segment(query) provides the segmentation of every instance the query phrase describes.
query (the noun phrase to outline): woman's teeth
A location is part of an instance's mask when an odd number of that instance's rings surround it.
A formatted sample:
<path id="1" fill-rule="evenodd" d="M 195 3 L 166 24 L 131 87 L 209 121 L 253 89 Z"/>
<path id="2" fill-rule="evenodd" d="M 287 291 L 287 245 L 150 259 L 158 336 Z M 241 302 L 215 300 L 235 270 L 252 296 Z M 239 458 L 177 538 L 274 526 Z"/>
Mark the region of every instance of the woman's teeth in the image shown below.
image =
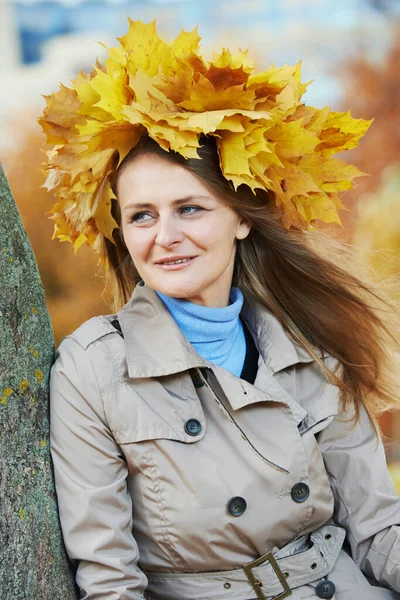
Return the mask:
<path id="1" fill-rule="evenodd" d="M 191 257 L 189 258 L 181 259 L 171 262 L 164 262 L 161 264 L 165 265 L 169 265 L 178 264 L 182 263 L 187 262 L 192 259 Z"/>

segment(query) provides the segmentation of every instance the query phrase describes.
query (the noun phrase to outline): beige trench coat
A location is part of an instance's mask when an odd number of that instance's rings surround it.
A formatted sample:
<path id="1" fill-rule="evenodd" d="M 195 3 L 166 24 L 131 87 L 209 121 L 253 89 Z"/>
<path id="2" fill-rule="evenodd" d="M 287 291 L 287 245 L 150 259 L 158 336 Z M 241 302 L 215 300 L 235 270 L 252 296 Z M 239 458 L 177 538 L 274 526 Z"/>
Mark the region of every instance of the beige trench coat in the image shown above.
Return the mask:
<path id="1" fill-rule="evenodd" d="M 354 430 L 339 412 L 337 388 L 327 383 L 311 357 L 291 341 L 273 315 L 263 307 L 244 304 L 242 314 L 261 354 L 254 386 L 200 357 L 188 342 L 155 292 L 141 283 L 118 316 L 123 336 L 112 325 L 113 316 L 93 318 L 61 343 L 51 377 L 51 441 L 61 522 L 68 555 L 77 566 L 77 583 L 85 600 L 246 600 L 258 597 L 279 598 L 285 588 L 294 600 L 332 596 L 339 600 L 400 599 L 400 505 L 386 468 L 384 453 L 364 413 Z M 261 556 L 264 561 L 247 575 L 243 567 Z M 354 562 L 342 548 L 344 536 Z M 324 576 L 336 586 L 335 596 L 327 585 Z M 381 587 L 371 586 L 362 571 Z M 328 366 L 335 367 L 332 359 L 327 357 Z"/>

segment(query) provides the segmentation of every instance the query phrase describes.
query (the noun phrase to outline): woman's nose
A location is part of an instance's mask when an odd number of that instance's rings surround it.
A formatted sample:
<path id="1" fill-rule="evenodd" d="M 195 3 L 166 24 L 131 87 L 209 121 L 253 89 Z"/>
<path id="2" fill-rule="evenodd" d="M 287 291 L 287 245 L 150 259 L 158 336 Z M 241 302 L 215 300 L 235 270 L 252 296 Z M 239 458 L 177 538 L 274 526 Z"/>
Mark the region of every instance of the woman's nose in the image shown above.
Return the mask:
<path id="1" fill-rule="evenodd" d="M 182 241 L 183 237 L 183 233 L 176 223 L 173 218 L 169 217 L 163 218 L 159 217 L 158 229 L 155 241 L 160 246 L 168 248 L 174 244 Z"/>

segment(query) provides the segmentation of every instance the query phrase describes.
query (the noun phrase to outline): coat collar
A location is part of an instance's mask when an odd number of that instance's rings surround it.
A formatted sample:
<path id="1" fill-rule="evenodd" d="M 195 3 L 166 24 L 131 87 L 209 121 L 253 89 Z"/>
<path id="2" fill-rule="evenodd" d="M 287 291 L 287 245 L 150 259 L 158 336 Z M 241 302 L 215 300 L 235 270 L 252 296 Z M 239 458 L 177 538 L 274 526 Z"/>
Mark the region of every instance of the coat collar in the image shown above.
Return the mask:
<path id="1" fill-rule="evenodd" d="M 212 367 L 211 363 L 199 356 L 177 325 L 162 301 L 152 289 L 140 282 L 136 287 L 129 301 L 120 311 L 118 315 L 125 342 L 129 376 L 133 378 L 147 378 L 165 376 L 195 368 Z M 241 314 L 253 335 L 264 363 L 272 374 L 300 362 L 312 362 L 312 357 L 304 350 L 292 342 L 279 322 L 267 308 L 257 303 L 251 306 L 245 301 Z"/>
<path id="2" fill-rule="evenodd" d="M 128 370 L 129 376 L 133 378 L 149 378 L 169 375 L 197 367 L 208 367 L 209 363 L 197 354 L 194 348 L 181 331 L 162 301 L 152 289 L 140 282 L 136 287 L 128 303 L 119 311 L 118 316 L 125 342 Z"/>

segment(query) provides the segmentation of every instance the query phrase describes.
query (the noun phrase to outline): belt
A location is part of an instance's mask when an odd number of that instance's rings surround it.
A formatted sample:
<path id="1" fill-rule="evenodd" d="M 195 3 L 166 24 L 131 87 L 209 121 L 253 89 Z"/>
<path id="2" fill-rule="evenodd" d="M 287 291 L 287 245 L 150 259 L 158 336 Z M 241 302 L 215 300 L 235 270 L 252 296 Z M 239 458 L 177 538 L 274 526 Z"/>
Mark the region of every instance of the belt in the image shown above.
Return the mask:
<path id="1" fill-rule="evenodd" d="M 342 547 L 345 536 L 345 530 L 335 525 L 325 525 L 309 535 L 302 536 L 276 551 L 268 552 L 238 569 L 228 571 L 189 573 L 165 573 L 145 572 L 148 579 L 148 597 L 160 600 L 228 600 L 239 600 L 256 597 L 260 600 L 282 600 L 290 595 L 293 589 L 319 580 L 331 571 Z"/>

